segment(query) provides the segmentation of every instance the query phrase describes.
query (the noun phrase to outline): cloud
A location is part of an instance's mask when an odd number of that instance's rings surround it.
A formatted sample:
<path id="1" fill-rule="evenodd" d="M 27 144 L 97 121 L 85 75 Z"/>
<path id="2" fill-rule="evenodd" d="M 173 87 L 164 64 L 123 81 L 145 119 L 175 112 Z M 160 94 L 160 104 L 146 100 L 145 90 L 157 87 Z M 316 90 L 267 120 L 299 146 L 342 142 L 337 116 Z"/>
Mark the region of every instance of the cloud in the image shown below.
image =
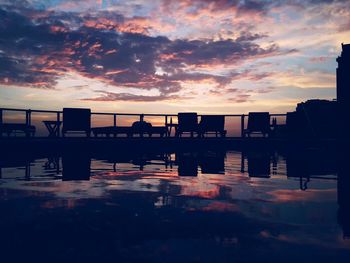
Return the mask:
<path id="1" fill-rule="evenodd" d="M 229 94 L 232 101 L 241 102 L 247 101 L 257 94 L 271 93 L 271 89 L 263 87 L 274 86 L 322 87 L 327 88 L 335 84 L 334 75 L 323 63 L 331 60 L 335 53 L 334 43 L 344 37 L 348 28 L 349 1 L 283 0 L 272 1 L 236 0 L 185 0 L 181 1 L 167 0 L 128 1 L 119 6 L 110 1 L 99 3 L 95 0 L 75 1 L 3 0 L 0 9 L 0 83 L 4 85 L 12 85 L 51 89 L 55 88 L 58 81 L 69 73 L 82 76 L 107 87 L 104 93 L 99 91 L 97 96 L 90 99 L 102 100 L 159 101 L 185 98 L 183 94 L 209 94 L 216 98 Z M 157 95 L 147 96 L 146 92 L 155 90 Z M 339 36 L 333 38 L 332 31 Z M 298 72 L 305 67 L 305 72 Z"/>
<path id="2" fill-rule="evenodd" d="M 91 98 L 86 98 L 81 100 L 92 101 L 110 102 L 113 101 L 124 101 L 143 102 L 166 101 L 168 101 L 182 99 L 189 99 L 182 96 L 181 97 L 177 95 L 170 95 L 168 96 L 164 94 L 156 95 L 137 95 L 129 93 L 117 93 L 100 90 L 95 92 L 100 93 L 100 96 Z"/>
<path id="3" fill-rule="evenodd" d="M 236 39 L 215 40 L 209 39 L 190 40 L 186 39 L 178 39 L 172 40 L 163 36 L 151 36 L 141 31 L 128 29 L 124 31 L 120 28 L 125 24 L 126 19 L 121 15 L 104 12 L 97 14 L 84 15 L 53 12 L 47 12 L 28 9 L 16 9 L 2 8 L 0 12 L 1 21 L 0 30 L 0 83 L 7 85 L 14 85 L 47 88 L 54 88 L 58 78 L 66 72 L 75 72 L 89 78 L 98 80 L 120 88 L 136 88 L 145 90 L 158 89 L 161 95 L 151 98 L 160 100 L 175 98 L 174 94 L 181 91 L 183 82 L 208 80 L 222 87 L 230 83 L 236 75 L 221 75 L 186 70 L 191 66 L 197 68 L 216 65 L 229 65 L 241 63 L 250 59 L 279 55 L 281 51 L 275 43 L 263 48 L 252 41 L 266 36 L 244 32 Z M 117 96 L 108 94 L 108 98 L 141 101 L 149 99 L 141 96 L 131 96 L 127 92 Z M 161 68 L 162 74 L 157 73 L 157 68 Z"/>
<path id="4" fill-rule="evenodd" d="M 250 94 L 239 94 L 234 97 L 229 98 L 228 101 L 238 103 L 244 103 L 249 101 L 251 96 Z"/>

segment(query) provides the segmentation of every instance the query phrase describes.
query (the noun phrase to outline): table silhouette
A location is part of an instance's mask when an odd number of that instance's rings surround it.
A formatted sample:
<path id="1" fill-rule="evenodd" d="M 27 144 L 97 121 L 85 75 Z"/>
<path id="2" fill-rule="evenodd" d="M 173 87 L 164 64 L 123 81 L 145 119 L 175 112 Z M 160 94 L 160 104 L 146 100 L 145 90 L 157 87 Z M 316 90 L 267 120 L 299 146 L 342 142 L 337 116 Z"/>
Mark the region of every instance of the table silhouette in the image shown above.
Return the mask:
<path id="1" fill-rule="evenodd" d="M 54 121 L 46 120 L 48 121 L 43 121 L 43 123 L 44 123 L 46 127 L 49 132 L 49 137 L 58 137 L 59 135 L 60 126 L 62 122 L 63 121 Z"/>

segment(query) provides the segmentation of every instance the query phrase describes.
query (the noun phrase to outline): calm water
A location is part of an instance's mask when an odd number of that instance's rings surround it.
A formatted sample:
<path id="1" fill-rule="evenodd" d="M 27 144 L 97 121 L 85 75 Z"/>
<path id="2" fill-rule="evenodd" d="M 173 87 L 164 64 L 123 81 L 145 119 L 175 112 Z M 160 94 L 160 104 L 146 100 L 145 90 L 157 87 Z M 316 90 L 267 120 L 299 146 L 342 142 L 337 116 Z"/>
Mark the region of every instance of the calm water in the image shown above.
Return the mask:
<path id="1" fill-rule="evenodd" d="M 126 262 L 142 260 L 148 262 L 312 262 L 350 262 L 349 219 L 349 179 L 338 171 L 334 154 L 310 151 L 302 154 L 294 155 L 273 153 L 209 152 L 196 153 L 192 152 L 157 154 L 90 156 L 80 153 L 74 153 L 46 158 L 5 158 L 1 162 L 0 198 L 1 257 L 13 260 L 43 259 L 53 261 L 73 260 L 80 262 L 103 260 Z"/>

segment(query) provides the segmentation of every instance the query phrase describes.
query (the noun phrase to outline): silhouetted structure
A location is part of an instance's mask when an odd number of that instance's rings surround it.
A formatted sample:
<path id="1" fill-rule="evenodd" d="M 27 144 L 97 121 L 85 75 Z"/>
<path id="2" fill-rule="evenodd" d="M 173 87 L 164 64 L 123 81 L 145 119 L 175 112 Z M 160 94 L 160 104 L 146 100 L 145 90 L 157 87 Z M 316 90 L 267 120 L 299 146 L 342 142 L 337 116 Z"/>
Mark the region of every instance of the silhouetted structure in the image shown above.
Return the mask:
<path id="1" fill-rule="evenodd" d="M 214 133 L 218 138 L 218 133 L 219 135 L 220 133 L 221 137 L 225 137 L 227 132 L 225 129 L 225 116 L 221 115 L 202 115 L 201 118 L 199 125 L 199 135 L 204 138 L 204 135 L 210 133 Z"/>
<path id="2" fill-rule="evenodd" d="M 124 134 L 128 137 L 132 137 L 133 135 L 137 134 L 141 137 L 143 137 L 145 133 L 146 134 L 150 137 L 152 137 L 152 135 L 157 134 L 161 137 L 163 137 L 167 135 L 167 127 L 165 126 L 152 126 L 152 124 L 148 122 L 142 121 L 136 121 L 130 127 L 128 126 L 117 126 L 95 127 L 91 129 L 95 137 L 102 135 L 109 137 L 112 135 L 115 137 L 120 134 Z"/>
<path id="3" fill-rule="evenodd" d="M 149 134 L 147 135 L 151 136 L 150 131 L 151 133 L 152 124 L 144 121 L 137 121 L 132 124 L 132 135 L 135 134 L 139 134 L 141 138 L 145 134 Z"/>
<path id="4" fill-rule="evenodd" d="M 247 129 L 244 130 L 244 136 L 248 136 L 249 137 L 253 134 L 262 134 L 264 137 L 269 135 L 270 131 L 270 116 L 269 112 L 250 112 L 248 118 L 248 122 Z"/>
<path id="5" fill-rule="evenodd" d="M 128 126 L 106 126 L 104 127 L 95 127 L 91 129 L 91 130 L 95 137 L 97 137 L 100 135 L 104 135 L 109 138 L 112 134 L 115 138 L 116 137 L 121 134 L 123 134 L 127 136 L 127 137 L 131 137 L 133 132 L 133 128 Z"/>
<path id="6" fill-rule="evenodd" d="M 197 113 L 178 113 L 178 125 L 176 128 L 175 135 L 176 137 L 180 137 L 183 133 L 188 132 L 192 135 L 191 136 L 192 138 L 195 132 L 198 133 L 198 120 Z"/>
<path id="7" fill-rule="evenodd" d="M 90 138 L 91 126 L 91 111 L 90 109 L 70 108 L 64 108 L 63 111 L 63 122 L 62 135 L 65 136 L 67 132 L 75 132 L 73 133 L 80 132 L 85 132 L 88 138 L 89 136 Z"/>
<path id="8" fill-rule="evenodd" d="M 342 50 L 341 54 L 337 59 L 338 64 L 337 73 L 337 100 L 339 109 L 339 113 L 338 115 L 340 136 L 345 136 L 349 132 L 350 124 L 347 120 L 349 119 L 350 113 L 350 44 L 342 44 Z"/>
<path id="9" fill-rule="evenodd" d="M 0 126 L 0 132 L 1 136 L 4 132 L 9 137 L 11 134 L 21 132 L 25 134 L 27 138 L 28 137 L 33 136 L 35 135 L 36 127 L 32 125 L 30 125 L 23 123 L 2 123 Z"/>
<path id="10" fill-rule="evenodd" d="M 154 126 L 150 123 L 145 121 L 137 121 L 132 124 L 132 133 L 131 137 L 134 134 L 139 134 L 141 138 L 142 136 L 143 138 L 143 134 L 148 134 L 149 137 L 152 137 L 153 134 L 157 134 L 161 137 L 164 137 L 167 133 L 167 128 L 164 126 Z"/>
<path id="11" fill-rule="evenodd" d="M 272 134 L 274 137 L 299 140 L 302 139 L 310 139 L 321 140 L 325 139 L 336 138 L 337 132 L 336 126 L 337 118 L 337 101 L 335 101 L 314 99 L 303 102 L 297 104 L 296 111 L 286 113 L 286 121 L 285 125 L 276 125 Z"/>
<path id="12" fill-rule="evenodd" d="M 296 112 L 298 120 L 297 124 L 299 127 L 297 135 L 310 138 L 310 137 L 318 139 L 332 138 L 336 138 L 337 105 L 337 101 L 321 100 L 310 100 L 297 104 Z M 294 131 L 298 129 L 293 128 Z"/>

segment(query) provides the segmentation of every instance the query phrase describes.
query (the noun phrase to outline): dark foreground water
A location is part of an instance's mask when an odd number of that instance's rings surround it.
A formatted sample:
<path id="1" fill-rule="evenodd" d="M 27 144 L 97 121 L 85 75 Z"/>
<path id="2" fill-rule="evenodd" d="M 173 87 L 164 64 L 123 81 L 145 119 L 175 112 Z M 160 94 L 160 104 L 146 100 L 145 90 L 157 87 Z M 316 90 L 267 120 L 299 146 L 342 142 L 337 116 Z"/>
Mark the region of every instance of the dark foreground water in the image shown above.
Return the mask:
<path id="1" fill-rule="evenodd" d="M 30 157 L 17 159 L 2 157 L 1 163 L 0 196 L 0 262 L 36 262 L 32 260 L 43 260 L 50 262 L 248 262 L 350 262 L 349 200 L 350 182 L 346 169 L 340 169 L 332 153 L 321 153 L 310 151 L 302 154 L 283 155 L 273 152 L 196 152 L 183 152 L 163 154 L 153 154 L 93 156 L 77 152 L 43 158 Z"/>

